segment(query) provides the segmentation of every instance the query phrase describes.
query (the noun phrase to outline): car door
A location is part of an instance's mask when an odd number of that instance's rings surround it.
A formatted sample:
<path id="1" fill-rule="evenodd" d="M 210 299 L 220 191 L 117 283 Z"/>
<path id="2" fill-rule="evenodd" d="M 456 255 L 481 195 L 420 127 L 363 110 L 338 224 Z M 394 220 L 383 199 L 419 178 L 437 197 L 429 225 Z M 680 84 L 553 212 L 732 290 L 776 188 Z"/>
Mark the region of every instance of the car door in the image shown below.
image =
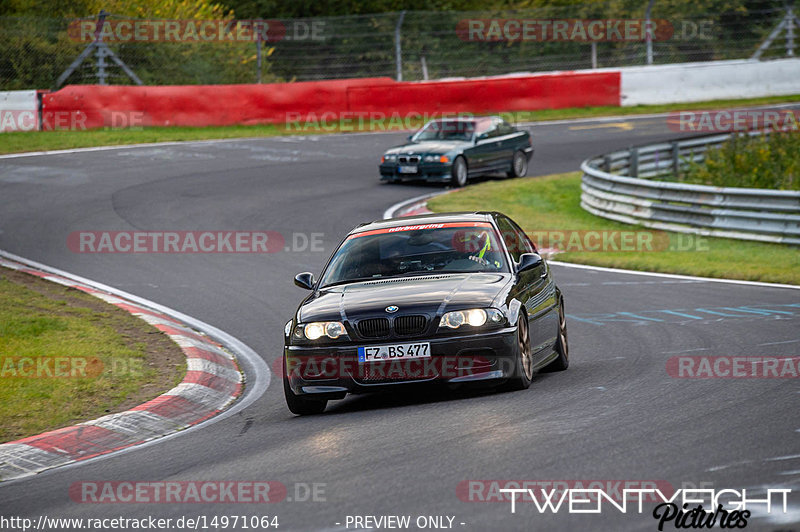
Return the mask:
<path id="1" fill-rule="evenodd" d="M 500 143 L 497 148 L 498 149 L 497 158 L 497 168 L 505 171 L 510 169 L 514 153 L 524 143 L 524 139 L 526 132 L 517 130 L 513 127 L 503 120 L 497 125 L 498 135 L 497 139 Z"/>
<path id="2" fill-rule="evenodd" d="M 485 127 L 476 129 L 474 145 L 466 150 L 470 174 L 473 175 L 491 170 L 493 162 L 492 158 L 494 155 L 494 140 L 490 136 L 492 132 L 492 127 Z"/>
<path id="3" fill-rule="evenodd" d="M 534 364 L 538 364 L 542 360 L 547 357 L 557 338 L 558 330 L 558 318 L 555 285 L 550 274 L 548 266 L 544 260 L 540 266 L 517 274 L 516 284 L 512 292 L 526 309 L 530 323 L 529 331 L 532 350 L 534 354 Z M 514 261 L 518 264 L 521 254 L 535 252 L 535 248 L 523 230 L 515 223 L 507 217 L 500 215 L 497 219 L 498 228 Z"/>

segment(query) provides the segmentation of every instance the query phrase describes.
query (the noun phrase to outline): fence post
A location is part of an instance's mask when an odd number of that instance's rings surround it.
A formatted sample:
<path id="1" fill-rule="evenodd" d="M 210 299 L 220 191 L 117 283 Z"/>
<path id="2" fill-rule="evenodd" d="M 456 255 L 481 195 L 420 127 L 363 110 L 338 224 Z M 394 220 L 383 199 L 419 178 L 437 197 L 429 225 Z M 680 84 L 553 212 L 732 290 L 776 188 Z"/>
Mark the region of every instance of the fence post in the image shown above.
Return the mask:
<path id="1" fill-rule="evenodd" d="M 405 10 L 400 13 L 395 29 L 395 44 L 396 66 L 396 78 L 397 82 L 402 81 L 402 54 L 400 38 L 401 38 L 401 28 L 404 18 L 406 12 Z"/>
<path id="2" fill-rule="evenodd" d="M 597 43 L 596 41 L 592 41 L 591 46 L 591 59 L 592 69 L 596 69 L 598 68 L 597 57 Z"/>
<path id="3" fill-rule="evenodd" d="M 793 8 L 790 4 L 787 8 L 787 14 L 786 18 L 787 22 L 786 29 L 786 55 L 789 57 L 793 57 L 795 44 L 794 43 L 794 21 L 795 17 L 793 12 Z"/>
<path id="4" fill-rule="evenodd" d="M 256 38 L 256 45 L 257 67 L 257 83 L 261 85 L 262 79 L 262 50 L 261 35 L 258 31 Z"/>
<path id="5" fill-rule="evenodd" d="M 646 62 L 649 66 L 653 64 L 653 46 L 652 41 L 651 18 L 651 10 L 655 0 L 649 0 L 646 10 L 645 17 L 645 26 L 646 54 Z"/>

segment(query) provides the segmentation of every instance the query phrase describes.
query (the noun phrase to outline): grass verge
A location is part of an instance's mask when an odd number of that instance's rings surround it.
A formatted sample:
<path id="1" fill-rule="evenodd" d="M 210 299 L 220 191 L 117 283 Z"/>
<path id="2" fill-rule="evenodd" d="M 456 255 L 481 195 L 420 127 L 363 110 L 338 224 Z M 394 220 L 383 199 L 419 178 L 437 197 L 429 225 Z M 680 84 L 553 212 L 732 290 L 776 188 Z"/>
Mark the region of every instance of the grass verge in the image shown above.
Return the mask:
<path id="1" fill-rule="evenodd" d="M 580 173 L 574 172 L 543 177 L 508 180 L 488 181 L 431 199 L 427 206 L 434 211 L 495 210 L 505 213 L 520 224 L 535 241 L 542 234 L 551 236 L 559 232 L 565 235 L 562 245 L 556 247 L 568 250 L 555 256 L 560 261 L 636 270 L 792 284 L 800 285 L 800 247 L 689 235 L 656 231 L 603 219 L 584 211 L 580 206 Z M 631 233 L 640 231 L 653 236 L 651 247 L 634 245 L 632 251 L 584 251 L 588 247 L 597 245 L 597 238 L 588 239 L 586 231 L 599 231 L 611 236 L 615 230 Z M 547 239 L 543 237 L 539 244 L 547 245 Z M 578 240 L 572 245 L 569 239 L 573 236 Z"/>
<path id="2" fill-rule="evenodd" d="M 87 294 L 16 271 L 0 268 L 0 442 L 14 440 L 128 409 L 157 396 L 180 382 L 185 374 L 185 358 L 180 348 L 163 333 L 128 313 Z"/>
<path id="3" fill-rule="evenodd" d="M 197 127 L 159 127 L 145 128 L 45 131 L 0 133 L 0 154 L 100 146 L 162 142 L 274 136 L 304 134 L 315 134 L 416 129 L 422 125 L 421 119 L 394 117 L 373 120 L 363 116 L 335 122 L 323 119 L 323 114 L 319 121 L 305 122 L 290 122 L 286 124 L 244 125 Z M 678 104 L 623 107 L 609 106 L 500 113 L 512 122 L 540 121 L 660 113 L 682 110 L 713 109 L 795 102 L 800 101 L 800 95 L 771 97 Z"/>

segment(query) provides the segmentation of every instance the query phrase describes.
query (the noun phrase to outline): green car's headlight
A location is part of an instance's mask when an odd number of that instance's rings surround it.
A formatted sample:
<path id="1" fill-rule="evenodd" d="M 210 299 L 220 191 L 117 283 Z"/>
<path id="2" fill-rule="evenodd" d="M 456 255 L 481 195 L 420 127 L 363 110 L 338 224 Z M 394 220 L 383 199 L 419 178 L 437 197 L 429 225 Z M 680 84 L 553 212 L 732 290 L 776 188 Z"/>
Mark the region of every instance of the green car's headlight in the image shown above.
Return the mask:
<path id="1" fill-rule="evenodd" d="M 295 328 L 293 335 L 296 339 L 301 340 L 305 339 L 310 340 L 316 340 L 325 336 L 331 339 L 335 339 L 347 335 L 345 328 L 341 322 L 312 322 L 305 324 L 298 324 Z"/>
<path id="2" fill-rule="evenodd" d="M 504 319 L 503 313 L 495 309 L 470 309 L 466 310 L 446 312 L 440 319 L 440 327 L 453 329 L 457 329 L 463 326 L 481 327 L 487 324 L 493 325 L 497 325 L 502 323 Z"/>
<path id="3" fill-rule="evenodd" d="M 436 154 L 437 155 L 425 155 L 423 158 L 424 162 L 435 162 L 446 163 L 450 161 L 449 156 Z"/>

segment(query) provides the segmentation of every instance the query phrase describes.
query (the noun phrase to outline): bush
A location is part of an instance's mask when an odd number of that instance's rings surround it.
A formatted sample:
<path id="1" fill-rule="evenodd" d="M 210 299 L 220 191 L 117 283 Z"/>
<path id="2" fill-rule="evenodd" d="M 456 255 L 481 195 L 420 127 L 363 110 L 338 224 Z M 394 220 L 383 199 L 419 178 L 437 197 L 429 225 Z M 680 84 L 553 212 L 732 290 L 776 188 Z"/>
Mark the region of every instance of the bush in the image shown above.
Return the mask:
<path id="1" fill-rule="evenodd" d="M 800 190 L 800 133 L 793 131 L 775 131 L 770 135 L 762 135 L 750 137 L 746 135 L 736 135 L 719 147 L 708 151 L 704 162 L 691 164 L 686 173 L 681 176 L 681 181 L 716 186 L 739 187 L 788 190 Z"/>

